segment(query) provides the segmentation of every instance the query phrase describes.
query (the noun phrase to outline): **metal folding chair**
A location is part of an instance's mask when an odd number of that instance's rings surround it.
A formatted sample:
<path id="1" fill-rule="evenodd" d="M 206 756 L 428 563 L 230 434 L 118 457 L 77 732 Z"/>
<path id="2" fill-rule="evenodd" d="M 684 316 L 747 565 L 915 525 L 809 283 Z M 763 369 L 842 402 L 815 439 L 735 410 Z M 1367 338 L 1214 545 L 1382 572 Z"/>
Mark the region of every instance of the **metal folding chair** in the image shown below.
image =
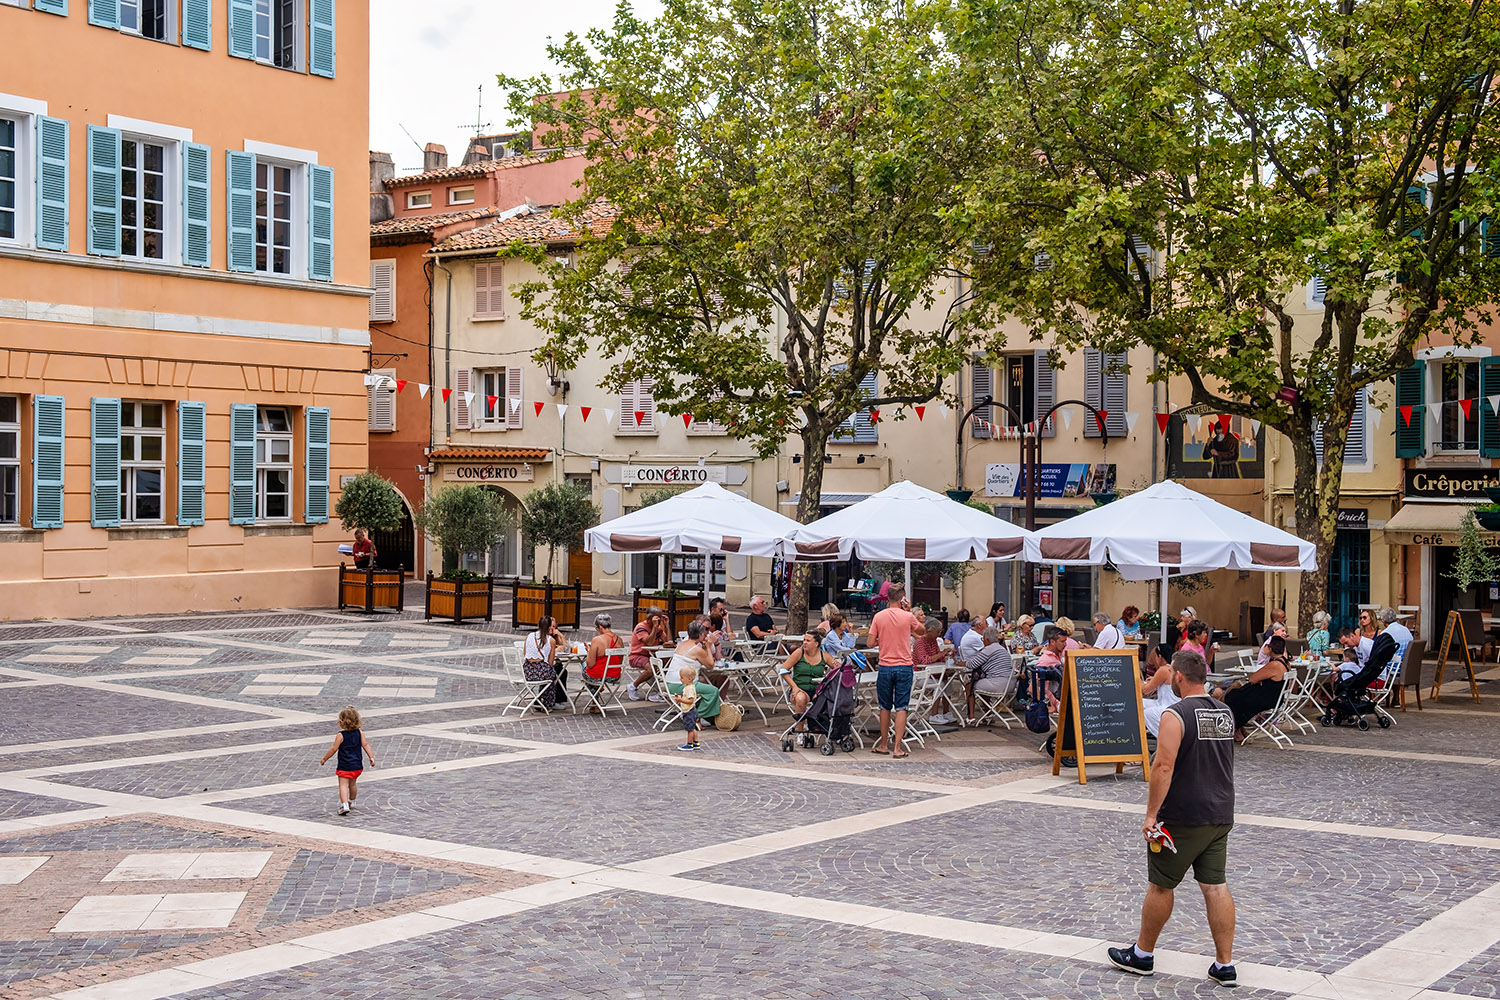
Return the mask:
<path id="1" fill-rule="evenodd" d="M 1012 721 L 1021 726 L 1022 720 L 1013 712 L 1014 702 L 1018 686 L 1019 672 L 1013 670 L 1005 691 L 1001 693 L 985 691 L 976 687 L 974 694 L 976 706 L 981 710 L 971 724 L 976 726 L 989 725 L 991 721 L 1000 723 L 1010 730 Z"/>
<path id="2" fill-rule="evenodd" d="M 601 715 L 606 715 L 610 706 L 618 708 L 623 714 L 625 709 L 620 692 L 627 652 L 625 646 L 607 650 L 603 660 L 597 663 L 591 674 L 586 666 L 581 672 L 583 699 L 586 704 L 598 708 Z"/>
<path id="3" fill-rule="evenodd" d="M 1283 749 L 1290 749 L 1293 745 L 1291 738 L 1280 726 L 1291 721 L 1289 710 L 1301 688 L 1301 682 L 1294 678 L 1290 670 L 1275 704 L 1268 710 L 1261 713 L 1251 720 L 1246 727 L 1245 745 L 1260 734 L 1268 737 L 1274 744 Z"/>
<path id="4" fill-rule="evenodd" d="M 667 660 L 659 656 L 653 656 L 651 662 L 655 682 L 664 699 L 661 715 L 653 723 L 652 729 L 664 732 L 683 715 L 682 710 L 673 697 L 667 685 L 665 670 Z"/>
<path id="5" fill-rule="evenodd" d="M 1391 663 L 1384 668 L 1376 681 L 1382 685 L 1376 689 L 1373 684 L 1366 692 L 1372 702 L 1376 716 L 1382 729 L 1396 724 L 1396 720 L 1386 707 L 1399 689 L 1404 657 L 1393 657 Z"/>
<path id="6" fill-rule="evenodd" d="M 926 736 L 930 736 L 940 741 L 941 737 L 930 721 L 931 710 L 941 692 L 945 689 L 947 668 L 940 664 L 936 669 L 929 667 L 916 673 L 909 702 L 905 735 L 903 742 L 908 745 L 914 741 L 925 747 Z"/>
<path id="7" fill-rule="evenodd" d="M 546 709 L 543 699 L 545 693 L 555 682 L 551 680 L 527 680 L 524 673 L 524 642 L 518 642 L 511 646 L 501 648 L 502 661 L 515 691 L 511 700 L 502 710 L 502 717 L 514 710 L 523 716 L 533 708 Z"/>

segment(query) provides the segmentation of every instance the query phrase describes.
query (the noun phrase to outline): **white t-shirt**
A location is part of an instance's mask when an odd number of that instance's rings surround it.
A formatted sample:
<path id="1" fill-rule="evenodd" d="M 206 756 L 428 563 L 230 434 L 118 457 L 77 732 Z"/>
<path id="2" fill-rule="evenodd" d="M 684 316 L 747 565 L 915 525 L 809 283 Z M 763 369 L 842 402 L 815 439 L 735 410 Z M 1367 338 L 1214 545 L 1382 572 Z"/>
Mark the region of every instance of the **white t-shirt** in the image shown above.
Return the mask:
<path id="1" fill-rule="evenodd" d="M 538 633 L 533 632 L 527 636 L 524 654 L 524 659 L 531 661 L 546 661 L 552 645 L 550 635 L 543 644 L 538 644 Z"/>
<path id="2" fill-rule="evenodd" d="M 1113 625 L 1107 625 L 1099 631 L 1094 644 L 1097 649 L 1115 649 L 1124 648 L 1126 644 L 1118 629 Z"/>
<path id="3" fill-rule="evenodd" d="M 970 656 L 979 651 L 983 646 L 982 630 L 971 628 L 961 639 L 959 645 L 959 657 L 967 662 Z"/>

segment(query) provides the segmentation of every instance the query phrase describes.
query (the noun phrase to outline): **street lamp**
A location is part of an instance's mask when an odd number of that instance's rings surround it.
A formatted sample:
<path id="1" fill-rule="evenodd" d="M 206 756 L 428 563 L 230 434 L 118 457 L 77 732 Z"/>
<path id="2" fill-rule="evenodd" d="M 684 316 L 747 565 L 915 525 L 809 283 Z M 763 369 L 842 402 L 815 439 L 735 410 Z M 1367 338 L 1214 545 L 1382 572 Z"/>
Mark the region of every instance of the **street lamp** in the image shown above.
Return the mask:
<path id="1" fill-rule="evenodd" d="M 971 497 L 972 491 L 964 491 L 963 456 L 963 433 L 969 419 L 977 410 L 987 406 L 999 407 L 1009 415 L 1016 426 L 1021 428 L 1020 441 L 1020 465 L 1026 488 L 1026 519 L 1025 526 L 1028 531 L 1035 530 L 1035 504 L 1038 486 L 1041 444 L 1041 429 L 1052 416 L 1064 406 L 1077 405 L 1084 407 L 1097 422 L 1101 431 L 1101 444 L 1108 445 L 1108 435 L 1104 414 L 1096 407 L 1084 401 L 1074 399 L 1058 402 L 1034 421 L 1035 431 L 1028 434 L 1021 416 L 1015 408 L 986 395 L 974 403 L 959 419 L 956 435 L 956 490 L 948 491 L 951 497 L 954 493 L 967 492 Z"/>

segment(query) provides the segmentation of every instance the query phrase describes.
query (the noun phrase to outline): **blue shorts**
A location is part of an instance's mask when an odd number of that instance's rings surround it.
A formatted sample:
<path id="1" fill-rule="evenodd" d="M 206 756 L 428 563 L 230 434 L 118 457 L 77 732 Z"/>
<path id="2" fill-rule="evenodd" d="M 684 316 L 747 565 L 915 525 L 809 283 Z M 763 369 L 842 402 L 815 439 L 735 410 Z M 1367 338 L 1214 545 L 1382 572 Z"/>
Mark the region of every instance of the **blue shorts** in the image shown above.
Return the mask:
<path id="1" fill-rule="evenodd" d="M 878 706 L 881 711 L 907 711 L 913 683 L 914 673 L 912 666 L 900 666 L 881 666 L 878 671 L 876 683 Z"/>
<path id="2" fill-rule="evenodd" d="M 697 709 L 695 708 L 681 714 L 681 718 L 685 731 L 690 732 L 694 732 L 700 728 L 700 724 Z"/>

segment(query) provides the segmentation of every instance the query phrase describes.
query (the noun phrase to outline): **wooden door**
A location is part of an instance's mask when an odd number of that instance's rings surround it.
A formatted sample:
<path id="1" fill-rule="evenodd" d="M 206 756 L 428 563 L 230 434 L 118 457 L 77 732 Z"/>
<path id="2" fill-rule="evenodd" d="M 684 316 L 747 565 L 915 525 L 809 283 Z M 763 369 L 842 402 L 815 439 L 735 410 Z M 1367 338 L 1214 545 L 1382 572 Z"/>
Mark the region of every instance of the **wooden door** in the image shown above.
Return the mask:
<path id="1" fill-rule="evenodd" d="M 593 554 L 579 549 L 569 551 L 566 578 L 564 582 L 571 584 L 575 579 L 581 582 L 583 590 L 592 590 L 592 578 Z"/>

